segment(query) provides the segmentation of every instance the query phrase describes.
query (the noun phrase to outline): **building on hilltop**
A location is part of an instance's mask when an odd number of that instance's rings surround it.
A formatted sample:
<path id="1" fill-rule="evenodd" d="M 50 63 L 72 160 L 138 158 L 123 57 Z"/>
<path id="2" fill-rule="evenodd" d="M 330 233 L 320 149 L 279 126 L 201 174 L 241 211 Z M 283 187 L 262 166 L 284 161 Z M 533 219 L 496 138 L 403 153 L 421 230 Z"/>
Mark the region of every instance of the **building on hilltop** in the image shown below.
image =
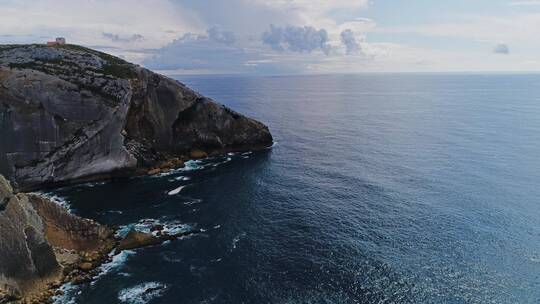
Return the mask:
<path id="1" fill-rule="evenodd" d="M 62 37 L 58 37 L 54 40 L 56 41 L 49 41 L 47 42 L 47 46 L 52 46 L 65 45 L 66 43 L 66 39 Z"/>

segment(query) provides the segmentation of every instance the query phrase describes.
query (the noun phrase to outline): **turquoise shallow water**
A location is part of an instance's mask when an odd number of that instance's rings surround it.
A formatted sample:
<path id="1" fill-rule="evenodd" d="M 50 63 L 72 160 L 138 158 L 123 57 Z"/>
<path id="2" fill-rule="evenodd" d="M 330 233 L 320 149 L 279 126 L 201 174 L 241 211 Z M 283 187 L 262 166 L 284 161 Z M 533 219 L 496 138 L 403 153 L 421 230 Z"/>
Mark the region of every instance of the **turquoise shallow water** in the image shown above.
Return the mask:
<path id="1" fill-rule="evenodd" d="M 163 245 L 124 253 L 104 268 L 103 274 L 90 285 L 71 289 L 58 302 L 85 303 L 540 303 L 540 75 L 431 75 L 401 74 L 394 75 L 253 77 L 233 76 L 183 77 L 179 79 L 204 94 L 268 124 L 277 142 L 271 150 L 247 154 L 236 154 L 190 163 L 187 169 L 166 176 L 126 179 L 59 189 L 52 193 L 66 200 L 75 213 L 127 229 L 134 226 L 144 230 L 143 219 L 166 223 L 170 229 L 203 228 L 204 234 Z"/>

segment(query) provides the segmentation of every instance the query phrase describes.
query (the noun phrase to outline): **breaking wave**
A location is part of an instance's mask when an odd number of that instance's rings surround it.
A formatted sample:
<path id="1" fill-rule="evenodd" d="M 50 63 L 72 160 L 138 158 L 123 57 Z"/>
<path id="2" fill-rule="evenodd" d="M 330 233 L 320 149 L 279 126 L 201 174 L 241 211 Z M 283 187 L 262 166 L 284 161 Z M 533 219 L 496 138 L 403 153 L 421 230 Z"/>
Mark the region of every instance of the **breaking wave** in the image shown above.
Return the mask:
<path id="1" fill-rule="evenodd" d="M 148 303 L 152 300 L 161 296 L 166 289 L 168 285 L 162 283 L 156 282 L 145 282 L 126 289 L 121 290 L 118 295 L 118 299 L 123 303 L 138 304 L 143 304 Z"/>

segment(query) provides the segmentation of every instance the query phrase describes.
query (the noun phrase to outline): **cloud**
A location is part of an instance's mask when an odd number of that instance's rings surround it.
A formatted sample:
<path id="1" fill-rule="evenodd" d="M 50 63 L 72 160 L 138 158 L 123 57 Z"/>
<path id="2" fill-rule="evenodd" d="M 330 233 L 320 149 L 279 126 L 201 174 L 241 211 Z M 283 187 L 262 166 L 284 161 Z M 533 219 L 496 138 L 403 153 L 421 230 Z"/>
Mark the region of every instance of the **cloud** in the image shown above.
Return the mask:
<path id="1" fill-rule="evenodd" d="M 290 50 L 288 51 L 303 53 L 303 52 L 310 53 L 316 50 L 320 50 L 325 54 L 329 54 L 331 47 L 328 43 L 328 32 L 324 29 L 318 30 L 310 26 L 288 26 L 284 28 L 270 25 L 270 30 L 268 30 L 263 33 L 261 38 L 263 43 L 270 46 L 273 50 L 280 51 Z"/>
<path id="2" fill-rule="evenodd" d="M 257 53 L 233 45 L 235 41 L 233 32 L 221 31 L 216 27 L 212 27 L 207 30 L 208 35 L 204 35 L 192 33 L 188 33 L 161 48 L 154 50 L 152 55 L 144 60 L 143 64 L 151 69 L 174 71 L 190 71 L 196 73 L 239 73 L 248 71 L 250 67 L 244 66 L 245 62 L 261 59 Z"/>
<path id="3" fill-rule="evenodd" d="M 538 40 L 538 32 L 532 29 L 540 28 L 540 13 L 528 13 L 524 14 L 518 14 L 508 17 L 480 16 L 471 15 L 459 18 L 452 22 L 446 22 L 427 24 L 387 27 L 380 27 L 372 30 L 371 32 L 413 35 L 419 35 L 427 37 L 449 37 L 484 42 L 491 42 L 495 43 L 499 41 L 522 43 L 530 43 Z"/>
<path id="4" fill-rule="evenodd" d="M 504 44 L 499 44 L 494 47 L 493 52 L 497 54 L 504 54 L 506 55 L 510 53 L 510 51 L 508 45 Z"/>
<path id="5" fill-rule="evenodd" d="M 208 38 L 211 40 L 229 45 L 233 44 L 236 40 L 235 35 L 232 31 L 224 31 L 220 29 L 216 26 L 213 26 L 207 30 Z"/>
<path id="6" fill-rule="evenodd" d="M 102 34 L 105 38 L 109 39 L 114 42 L 133 42 L 137 41 L 144 40 L 144 36 L 143 36 L 139 34 L 133 34 L 129 36 L 119 36 L 121 35 L 111 33 L 103 32 Z"/>
<path id="7" fill-rule="evenodd" d="M 274 10 L 288 12 L 295 17 L 299 23 L 308 24 L 316 24 L 320 25 L 324 24 L 335 23 L 327 15 L 333 12 L 349 12 L 365 8 L 369 6 L 369 0 L 246 0 L 246 2 L 258 4 Z"/>
<path id="8" fill-rule="evenodd" d="M 356 39 L 354 32 L 350 29 L 345 29 L 347 30 L 342 31 L 340 35 L 341 37 L 341 41 L 346 47 L 346 52 L 348 55 L 356 53 L 361 50 L 359 44 Z"/>
<path id="9" fill-rule="evenodd" d="M 200 20 L 196 12 L 186 9 L 180 10 L 176 4 L 169 0 L 142 0 L 138 1 L 124 0 L 106 1 L 102 0 L 82 1 L 60 0 L 42 0 L 36 1 L 14 0 L 4 1 L 0 0 L 0 35 L 9 34 L 13 37 L 0 37 L 0 43 L 42 43 L 59 36 L 67 38 L 68 43 L 87 45 L 100 45 L 108 47 L 118 46 L 132 40 L 129 44 L 130 49 L 136 47 L 141 50 L 149 48 L 158 48 L 178 37 L 178 33 L 197 32 L 208 28 Z M 126 55 L 126 59 L 139 62 L 140 52 L 132 52 L 124 48 L 112 53 L 118 55 Z M 142 35 L 143 39 L 132 35 Z M 176 33 L 166 32 L 174 29 Z"/>

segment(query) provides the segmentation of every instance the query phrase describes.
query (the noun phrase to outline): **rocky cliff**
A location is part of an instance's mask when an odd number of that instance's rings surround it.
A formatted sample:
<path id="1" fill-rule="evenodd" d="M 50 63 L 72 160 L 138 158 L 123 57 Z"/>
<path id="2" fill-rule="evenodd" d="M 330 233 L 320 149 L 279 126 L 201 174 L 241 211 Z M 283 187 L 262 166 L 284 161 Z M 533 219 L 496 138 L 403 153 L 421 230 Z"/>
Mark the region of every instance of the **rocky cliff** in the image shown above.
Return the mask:
<path id="1" fill-rule="evenodd" d="M 48 200 L 35 195 L 29 195 L 21 193 L 15 194 L 10 184 L 4 177 L 0 175 L 0 303 L 10 302 L 31 303 L 43 303 L 49 301 L 54 291 L 54 287 L 58 287 L 64 281 L 84 277 L 86 274 L 80 272 L 81 265 L 88 265 L 86 270 L 90 270 L 98 265 L 100 260 L 117 244 L 112 230 L 93 221 L 70 214 L 62 207 Z"/>
<path id="2" fill-rule="evenodd" d="M 49 283 L 60 277 L 60 266 L 55 257 L 52 247 L 45 238 L 45 226 L 25 194 L 15 195 L 11 187 L 4 177 L 0 176 L 0 277 L 0 290 L 5 295 L 15 296 L 41 289 Z"/>
<path id="3" fill-rule="evenodd" d="M 198 156 L 229 151 L 261 148 L 271 145 L 272 137 L 265 125 L 242 115 L 201 95 L 178 82 L 107 54 L 74 45 L 48 47 L 41 45 L 0 45 L 0 171 L 19 189 L 32 189 L 43 185 L 68 183 L 122 175 L 139 174 L 174 159 L 173 165 L 192 155 Z"/>

